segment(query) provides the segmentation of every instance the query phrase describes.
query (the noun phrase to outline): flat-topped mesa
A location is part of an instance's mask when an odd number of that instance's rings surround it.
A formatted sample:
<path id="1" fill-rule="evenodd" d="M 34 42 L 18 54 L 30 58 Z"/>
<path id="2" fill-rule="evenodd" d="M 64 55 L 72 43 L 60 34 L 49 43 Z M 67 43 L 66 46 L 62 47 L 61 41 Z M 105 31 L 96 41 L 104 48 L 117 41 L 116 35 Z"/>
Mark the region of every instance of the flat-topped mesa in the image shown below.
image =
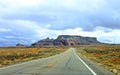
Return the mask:
<path id="1" fill-rule="evenodd" d="M 56 40 L 65 40 L 68 46 L 69 45 L 79 45 L 92 44 L 96 44 L 101 43 L 97 41 L 97 38 L 93 37 L 85 37 L 73 35 L 61 35 L 59 36 L 58 37 Z"/>
<path id="2" fill-rule="evenodd" d="M 96 44 L 101 44 L 99 41 L 98 42 L 96 37 L 87 37 L 72 35 L 62 35 L 58 36 L 55 40 L 53 39 L 49 39 L 49 38 L 41 40 L 31 45 L 34 46 L 74 46 L 83 45 Z"/>
<path id="3" fill-rule="evenodd" d="M 57 37 L 57 39 L 70 40 L 91 40 L 89 39 L 94 40 L 98 41 L 97 40 L 97 38 L 95 37 L 86 37 L 78 36 L 74 35 L 76 36 L 72 35 L 74 36 L 70 35 L 61 35 Z"/>

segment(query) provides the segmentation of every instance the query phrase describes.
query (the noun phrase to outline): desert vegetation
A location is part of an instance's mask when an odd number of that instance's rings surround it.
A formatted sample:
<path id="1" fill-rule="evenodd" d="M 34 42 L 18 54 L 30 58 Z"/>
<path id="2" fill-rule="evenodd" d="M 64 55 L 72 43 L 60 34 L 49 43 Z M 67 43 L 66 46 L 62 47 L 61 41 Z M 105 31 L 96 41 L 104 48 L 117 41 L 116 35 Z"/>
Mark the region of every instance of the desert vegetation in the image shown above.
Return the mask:
<path id="1" fill-rule="evenodd" d="M 120 45 L 93 45 L 95 46 L 91 45 L 93 46 L 85 46 L 77 47 L 78 54 L 79 53 L 83 55 L 83 56 L 94 61 L 95 61 L 99 63 L 103 65 L 101 66 L 103 66 L 107 69 L 115 73 L 116 75 L 120 75 Z"/>
<path id="2" fill-rule="evenodd" d="M 54 55 L 61 53 L 68 49 L 67 47 L 44 47 L 40 48 L 26 47 L 3 47 L 5 48 L 0 48 L 0 67 L 16 63 L 21 62 L 22 62 L 35 59 L 48 57 Z"/>

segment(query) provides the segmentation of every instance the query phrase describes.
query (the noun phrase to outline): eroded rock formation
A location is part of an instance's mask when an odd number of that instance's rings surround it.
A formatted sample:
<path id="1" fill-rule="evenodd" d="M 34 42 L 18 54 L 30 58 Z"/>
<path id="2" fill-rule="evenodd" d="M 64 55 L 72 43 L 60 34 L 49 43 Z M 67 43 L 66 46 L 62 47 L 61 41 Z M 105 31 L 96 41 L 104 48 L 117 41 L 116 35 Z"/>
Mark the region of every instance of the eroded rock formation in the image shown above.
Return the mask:
<path id="1" fill-rule="evenodd" d="M 83 45 L 96 44 L 100 44 L 100 42 L 96 40 L 98 39 L 94 37 L 85 37 L 79 36 L 65 35 L 61 35 L 59 36 L 55 39 L 50 39 L 48 38 L 44 39 L 32 44 L 32 46 L 36 47 L 45 46 L 74 46 Z"/>

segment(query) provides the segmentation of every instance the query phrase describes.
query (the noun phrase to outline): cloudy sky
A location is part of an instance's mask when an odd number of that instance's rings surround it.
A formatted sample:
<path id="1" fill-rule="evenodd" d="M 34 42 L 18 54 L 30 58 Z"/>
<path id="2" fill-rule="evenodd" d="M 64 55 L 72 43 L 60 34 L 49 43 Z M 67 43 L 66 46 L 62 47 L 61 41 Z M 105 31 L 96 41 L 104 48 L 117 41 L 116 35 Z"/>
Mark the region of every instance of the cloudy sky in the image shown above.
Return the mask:
<path id="1" fill-rule="evenodd" d="M 120 0 L 0 0 L 0 46 L 13 45 L 14 45 L 17 43 L 22 43 L 28 45 L 41 39 L 48 37 L 55 38 L 59 35 L 65 34 L 70 35 L 79 35 L 84 36 L 97 37 L 98 40 L 102 42 L 109 43 L 120 43 Z"/>

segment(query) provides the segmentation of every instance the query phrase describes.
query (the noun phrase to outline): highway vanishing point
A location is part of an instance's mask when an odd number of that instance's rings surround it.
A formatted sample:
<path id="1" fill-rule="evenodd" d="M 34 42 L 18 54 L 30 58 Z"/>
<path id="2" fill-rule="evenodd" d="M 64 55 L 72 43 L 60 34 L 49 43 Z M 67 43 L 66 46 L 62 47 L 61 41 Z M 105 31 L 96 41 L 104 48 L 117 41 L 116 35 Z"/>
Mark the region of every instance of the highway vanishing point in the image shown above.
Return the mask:
<path id="1" fill-rule="evenodd" d="M 86 59 L 81 56 L 79 57 L 75 51 L 75 49 L 73 48 L 69 48 L 68 50 L 63 53 L 53 56 L 46 58 L 39 59 L 26 62 L 13 65 L 5 67 L 0 68 L 0 75 L 116 75 L 112 73 L 107 70 L 104 69 L 98 65 L 98 64 Z"/>

